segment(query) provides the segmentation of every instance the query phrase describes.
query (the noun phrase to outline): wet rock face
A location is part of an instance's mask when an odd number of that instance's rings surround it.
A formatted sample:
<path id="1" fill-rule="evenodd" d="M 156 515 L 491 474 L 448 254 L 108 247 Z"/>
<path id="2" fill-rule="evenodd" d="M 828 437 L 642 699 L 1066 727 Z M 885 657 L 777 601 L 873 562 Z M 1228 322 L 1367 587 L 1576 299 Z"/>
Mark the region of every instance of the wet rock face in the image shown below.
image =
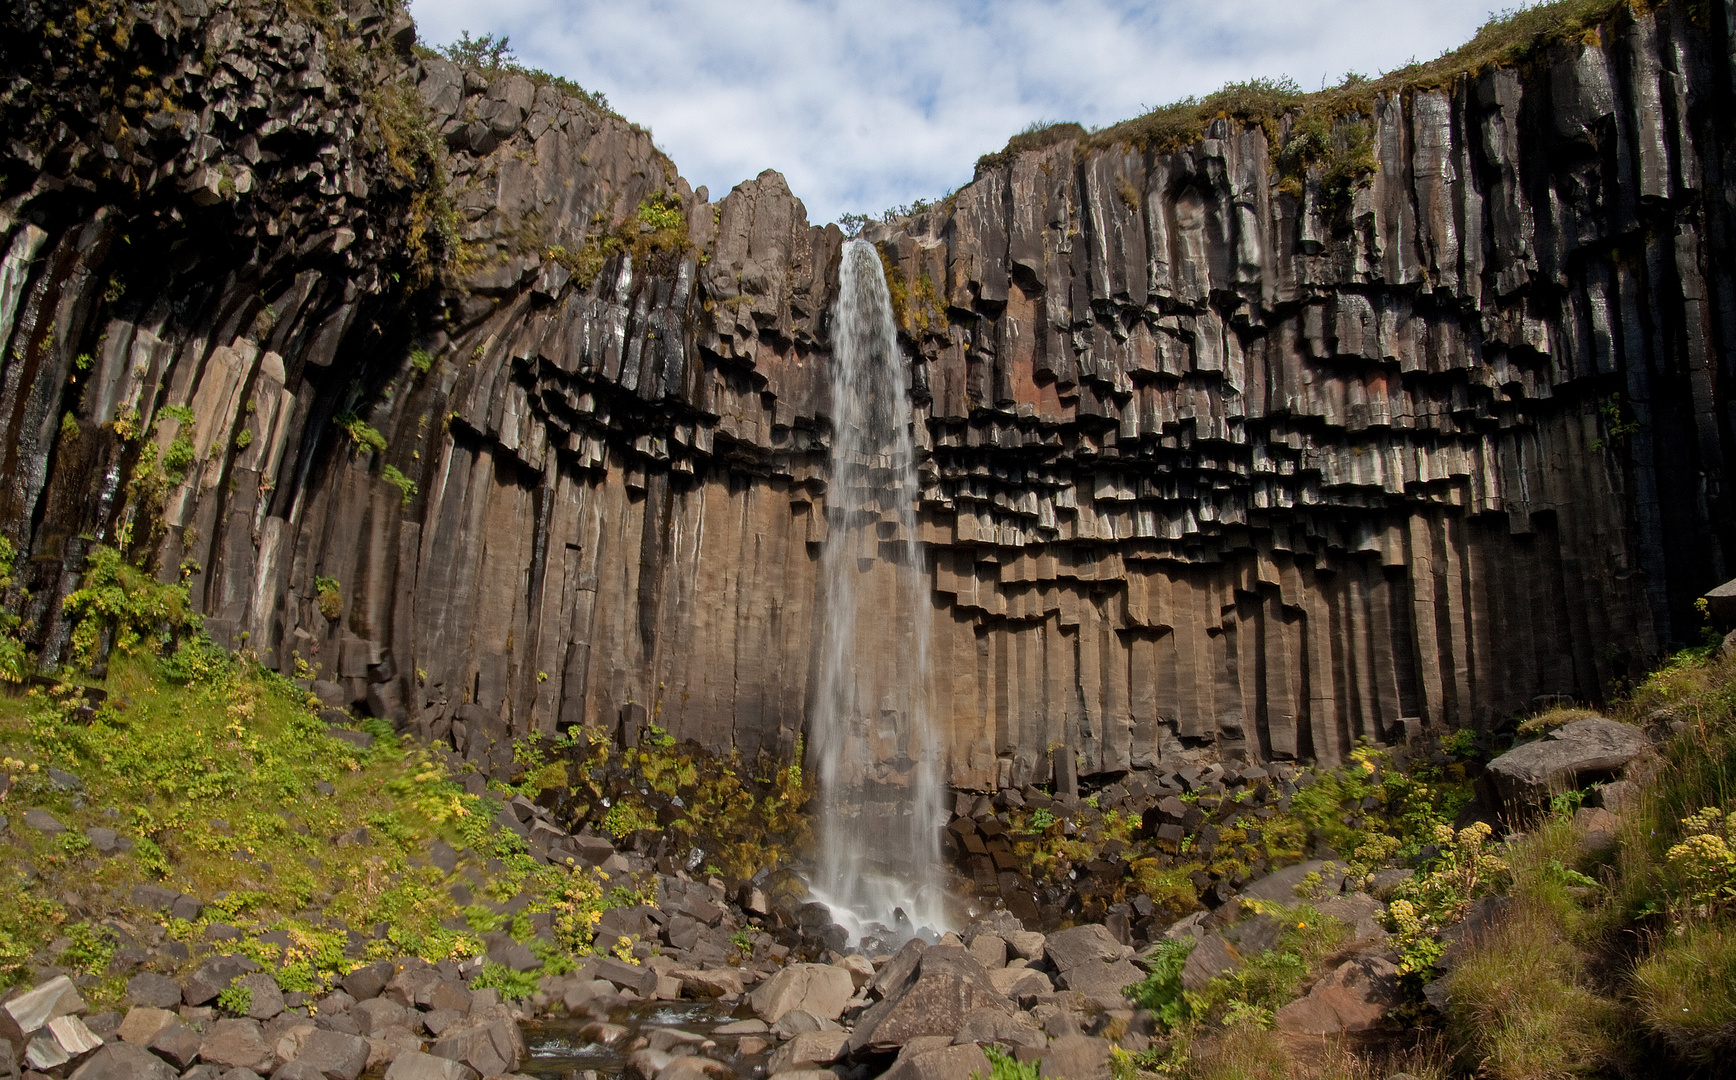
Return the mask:
<path id="1" fill-rule="evenodd" d="M 1357 739 L 1487 722 L 1555 694 L 1586 700 L 1697 624 L 1690 603 L 1736 555 L 1728 493 L 1736 281 L 1711 253 L 1729 249 L 1726 55 L 1670 4 L 1516 69 L 1488 69 L 1439 89 L 1373 101 L 1363 123 L 1378 169 L 1341 203 L 1312 175 L 1280 185 L 1266 131 L 1223 123 L 1175 153 L 1061 143 L 990 168 L 938 209 L 868 231 L 887 259 L 911 368 L 924 490 L 917 536 L 882 522 L 880 544 L 921 543 L 932 571 L 932 606 L 900 611 L 890 574 L 869 573 L 865 649 L 895 649 L 926 620 L 952 783 L 985 791 L 1179 761 L 1182 749 L 1337 761 Z M 184 567 L 212 635 L 291 673 L 310 662 L 322 699 L 390 718 L 490 769 L 509 763 L 512 736 L 582 722 L 789 755 L 808 714 L 826 513 L 828 315 L 842 234 L 809 225 L 803 205 L 771 171 L 713 202 L 684 183 L 642 130 L 517 74 L 491 79 L 409 52 L 403 15 L 357 0 L 326 22 L 279 11 L 256 28 L 222 7 L 162 1 L 119 7 L 126 32 L 110 69 L 39 30 L 44 11 L 15 5 L 0 28 L 7 61 L 32 87 L 10 101 L 0 209 L 0 529 L 19 546 L 25 611 L 46 659 L 65 655 L 62 603 L 90 546 L 128 534 L 169 578 Z M 136 481 L 173 449 L 186 462 L 152 495 Z M 112 107 L 84 83 L 151 73 Z M 890 781 L 906 718 L 879 715 Z M 459 256 L 436 282 L 417 285 L 442 250 Z"/>

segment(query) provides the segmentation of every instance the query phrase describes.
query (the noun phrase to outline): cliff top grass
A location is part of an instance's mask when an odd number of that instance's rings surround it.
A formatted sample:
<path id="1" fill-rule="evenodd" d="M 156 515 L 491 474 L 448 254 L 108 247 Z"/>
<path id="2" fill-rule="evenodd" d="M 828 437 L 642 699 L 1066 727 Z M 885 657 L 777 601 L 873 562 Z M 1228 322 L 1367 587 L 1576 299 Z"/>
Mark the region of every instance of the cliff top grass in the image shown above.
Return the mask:
<path id="1" fill-rule="evenodd" d="M 490 80 L 509 74 L 519 74 L 538 86 L 550 86 L 567 97 L 577 99 L 607 115 L 620 118 L 620 114 L 611 108 L 604 93 L 588 90 L 569 79 L 520 63 L 510 45 L 509 36 L 486 33 L 475 37 L 468 31 L 462 31 L 457 40 L 437 50 L 418 45 L 418 52 L 423 56 L 438 55 L 462 66 L 474 69 Z"/>
<path id="2" fill-rule="evenodd" d="M 1470 42 L 1431 61 L 1415 62 L 1373 78 L 1351 73 L 1339 86 L 1308 93 L 1290 78 L 1259 78 L 1229 84 L 1205 97 L 1190 97 L 1090 133 L 1076 123 L 1038 123 L 1014 136 L 1001 151 L 979 157 L 976 173 L 1007 163 L 1019 154 L 1069 139 L 1079 139 L 1083 149 L 1124 145 L 1157 152 L 1175 151 L 1202 139 L 1212 121 L 1222 118 L 1245 124 L 1273 123 L 1290 112 L 1321 112 L 1332 118 L 1371 112 L 1375 98 L 1382 94 L 1445 87 L 1462 75 L 1474 74 L 1490 66 L 1516 66 L 1529 62 L 1552 44 L 1577 39 L 1599 42 L 1599 28 L 1624 10 L 1644 10 L 1652 6 L 1643 0 L 1558 0 L 1504 12 L 1486 22 Z"/>

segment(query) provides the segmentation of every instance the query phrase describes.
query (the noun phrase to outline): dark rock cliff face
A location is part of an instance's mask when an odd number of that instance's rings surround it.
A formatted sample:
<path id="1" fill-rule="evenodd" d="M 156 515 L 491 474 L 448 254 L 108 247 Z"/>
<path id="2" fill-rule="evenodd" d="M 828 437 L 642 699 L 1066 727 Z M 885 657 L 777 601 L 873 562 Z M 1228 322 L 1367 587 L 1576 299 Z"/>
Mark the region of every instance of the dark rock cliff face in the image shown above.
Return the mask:
<path id="1" fill-rule="evenodd" d="M 1367 124 L 1378 165 L 1367 187 L 1335 200 L 1316 169 L 1281 183 L 1268 128 L 1223 122 L 1174 153 L 1060 143 L 989 168 L 939 209 L 868 231 L 885 255 L 907 336 L 925 482 L 918 537 L 881 522 L 881 544 L 920 543 L 932 563 L 931 606 L 908 612 L 865 549 L 874 651 L 907 647 L 913 619 L 930 623 L 933 702 L 958 786 L 1047 780 L 1058 762 L 1101 774 L 1198 753 L 1338 760 L 1358 738 L 1492 722 L 1552 694 L 1592 700 L 1698 626 L 1691 599 L 1731 572 L 1736 526 L 1726 480 L 1736 454 L 1731 7 L 1662 5 L 1536 59 L 1374 101 Z M 711 202 L 688 188 L 642 130 L 518 74 L 489 79 L 412 53 L 405 16 L 355 0 L 324 16 L 268 3 L 28 5 L 4 17 L 8 146 L 4 155 L 0 527 L 28 557 L 16 595 L 46 664 L 65 651 L 60 607 L 92 543 L 123 543 L 188 581 L 213 635 L 287 671 L 317 664 L 321 694 L 398 720 L 488 766 L 505 763 L 516 733 L 649 721 L 712 746 L 790 754 L 813 699 L 825 516 L 829 313 L 842 234 L 815 226 L 775 172 Z M 908 720 L 867 706 L 891 779 L 908 767 Z"/>

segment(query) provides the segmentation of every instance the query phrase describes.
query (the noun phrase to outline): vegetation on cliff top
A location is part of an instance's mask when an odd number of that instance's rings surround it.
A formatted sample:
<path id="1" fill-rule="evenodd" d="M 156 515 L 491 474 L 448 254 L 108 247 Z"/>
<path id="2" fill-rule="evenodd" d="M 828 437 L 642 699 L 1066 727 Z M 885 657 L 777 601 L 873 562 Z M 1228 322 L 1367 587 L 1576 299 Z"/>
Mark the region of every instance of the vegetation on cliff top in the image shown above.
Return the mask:
<path id="1" fill-rule="evenodd" d="M 1175 151 L 1200 140 L 1214 119 L 1266 126 L 1276 145 L 1279 140 L 1278 122 L 1288 114 L 1322 117 L 1329 126 L 1346 117 L 1371 114 L 1375 98 L 1382 94 L 1445 87 L 1462 75 L 1477 73 L 1487 67 L 1527 64 L 1552 44 L 1579 39 L 1598 43 L 1601 26 L 1625 11 L 1656 6 L 1641 0 L 1558 0 L 1499 13 L 1484 24 L 1470 42 L 1428 62 L 1415 62 L 1373 78 L 1351 73 L 1337 86 L 1309 94 L 1290 78 L 1259 78 L 1228 84 L 1218 91 L 1149 110 L 1134 118 L 1089 133 L 1077 123 L 1037 123 L 1014 136 L 1001 151 L 980 156 L 976 173 L 1005 164 L 1021 153 L 1075 138 L 1083 149 L 1124 145 L 1157 152 Z"/>

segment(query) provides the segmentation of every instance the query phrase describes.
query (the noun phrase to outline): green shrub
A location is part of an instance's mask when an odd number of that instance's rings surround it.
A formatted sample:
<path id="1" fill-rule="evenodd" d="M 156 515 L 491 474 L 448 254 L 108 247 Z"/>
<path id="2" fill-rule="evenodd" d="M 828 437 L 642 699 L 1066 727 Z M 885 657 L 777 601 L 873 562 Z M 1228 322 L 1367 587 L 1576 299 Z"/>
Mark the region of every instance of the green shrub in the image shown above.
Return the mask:
<path id="1" fill-rule="evenodd" d="M 22 620 L 4 607 L 5 595 L 12 585 L 12 574 L 16 558 L 16 549 L 6 537 L 0 535 L 0 681 L 16 683 L 22 681 L 29 672 L 29 659 L 25 645 L 17 636 L 16 632 Z"/>
<path id="2" fill-rule="evenodd" d="M 657 817 L 648 810 L 634 802 L 623 800 L 617 802 L 609 808 L 603 819 L 603 828 L 618 840 L 626 837 L 635 831 L 653 829 L 658 827 Z"/>
<path id="3" fill-rule="evenodd" d="M 364 421 L 356 413 L 347 411 L 334 417 L 334 423 L 348 434 L 354 445 L 360 448 L 382 454 L 388 445 L 383 435 Z"/>
<path id="4" fill-rule="evenodd" d="M 990 1077 L 982 1078 L 979 1073 L 973 1072 L 971 1080 L 1039 1080 L 1040 1072 L 1040 1063 L 1036 1061 L 1021 1062 L 995 1045 L 984 1045 L 982 1049 L 991 1066 Z"/>
<path id="5" fill-rule="evenodd" d="M 1145 1008 L 1151 1010 L 1165 1027 L 1174 1028 L 1191 1016 L 1181 979 L 1181 972 L 1196 942 L 1191 936 L 1157 944 L 1146 962 L 1148 974 L 1142 981 L 1125 989 L 1125 994 Z"/>
<path id="6" fill-rule="evenodd" d="M 337 619 L 342 613 L 343 603 L 340 583 L 334 578 L 327 576 L 316 576 L 314 583 L 318 608 L 323 616 L 329 620 Z"/>
<path id="7" fill-rule="evenodd" d="M 382 478 L 391 483 L 399 489 L 402 497 L 401 501 L 403 506 L 409 506 L 418 491 L 418 485 L 394 466 L 386 465 L 382 470 Z"/>
<path id="8" fill-rule="evenodd" d="M 201 634 L 199 616 L 192 611 L 186 586 L 162 584 L 145 571 L 125 561 L 116 549 L 97 544 L 87 553 L 85 572 L 79 588 L 64 598 L 63 609 L 73 624 L 69 659 L 75 666 L 87 667 L 97 660 L 103 630 L 113 628 L 115 648 L 125 652 L 135 651 L 147 640 L 159 645 L 181 642 Z"/>
<path id="9" fill-rule="evenodd" d="M 244 985 L 232 985 L 218 993 L 217 1006 L 222 1010 L 238 1016 L 245 1016 L 252 1007 L 252 994 L 251 987 Z"/>
<path id="10" fill-rule="evenodd" d="M 569 98 L 576 98 L 604 113 L 619 116 L 610 107 L 604 93 L 586 90 L 569 79 L 525 66 L 519 63 L 506 35 L 483 34 L 475 38 L 467 31 L 461 31 L 459 39 L 438 50 L 447 59 L 464 66 L 476 69 L 490 80 L 506 74 L 521 74 L 538 86 L 549 85 Z"/>
<path id="11" fill-rule="evenodd" d="M 536 992 L 540 971 L 518 972 L 499 963 L 488 961 L 470 983 L 472 989 L 497 989 L 503 998 L 520 1000 L 528 998 Z"/>
<path id="12" fill-rule="evenodd" d="M 192 442 L 186 435 L 177 435 L 163 452 L 160 460 L 165 475 L 171 483 L 181 483 L 184 479 L 187 468 L 192 465 L 196 457 L 196 452 Z"/>

